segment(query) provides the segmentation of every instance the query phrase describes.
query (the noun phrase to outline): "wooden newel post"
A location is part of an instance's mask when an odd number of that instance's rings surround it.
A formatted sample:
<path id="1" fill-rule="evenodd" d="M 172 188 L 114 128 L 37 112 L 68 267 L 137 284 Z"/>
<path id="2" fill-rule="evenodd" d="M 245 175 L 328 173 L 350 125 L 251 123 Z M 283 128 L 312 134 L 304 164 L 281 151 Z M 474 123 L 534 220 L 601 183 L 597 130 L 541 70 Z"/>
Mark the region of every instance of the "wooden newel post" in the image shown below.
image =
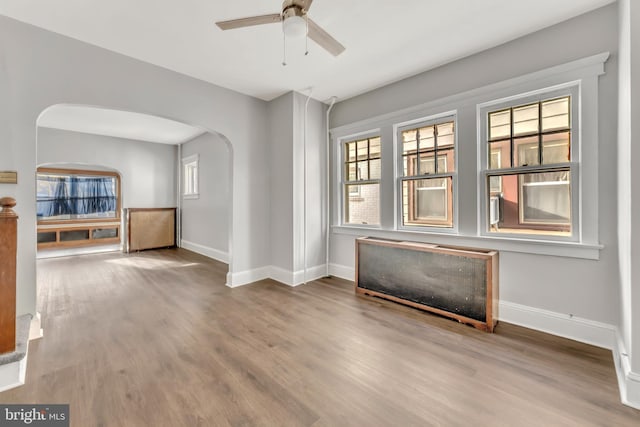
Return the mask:
<path id="1" fill-rule="evenodd" d="M 14 351 L 16 344 L 16 266 L 17 244 L 17 224 L 18 216 L 13 210 L 16 204 L 15 199 L 8 197 L 0 198 L 0 315 L 0 354 Z"/>

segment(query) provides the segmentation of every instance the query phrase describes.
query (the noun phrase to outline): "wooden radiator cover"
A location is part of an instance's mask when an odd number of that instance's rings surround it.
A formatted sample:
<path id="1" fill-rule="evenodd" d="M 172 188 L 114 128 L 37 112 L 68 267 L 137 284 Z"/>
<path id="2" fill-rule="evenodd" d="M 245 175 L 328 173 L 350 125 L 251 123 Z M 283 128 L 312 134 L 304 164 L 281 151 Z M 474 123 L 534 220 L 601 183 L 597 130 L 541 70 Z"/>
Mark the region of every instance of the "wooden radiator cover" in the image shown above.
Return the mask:
<path id="1" fill-rule="evenodd" d="M 156 248 L 171 247 L 175 246 L 176 225 L 176 208 L 129 208 L 127 211 L 127 229 L 128 233 L 127 242 L 127 249 L 129 252 Z"/>
<path id="2" fill-rule="evenodd" d="M 452 318 L 480 329 L 492 332 L 497 322 L 498 294 L 498 251 L 369 238 L 358 238 L 356 242 L 356 272 L 355 285 L 356 293 L 380 297 Z"/>

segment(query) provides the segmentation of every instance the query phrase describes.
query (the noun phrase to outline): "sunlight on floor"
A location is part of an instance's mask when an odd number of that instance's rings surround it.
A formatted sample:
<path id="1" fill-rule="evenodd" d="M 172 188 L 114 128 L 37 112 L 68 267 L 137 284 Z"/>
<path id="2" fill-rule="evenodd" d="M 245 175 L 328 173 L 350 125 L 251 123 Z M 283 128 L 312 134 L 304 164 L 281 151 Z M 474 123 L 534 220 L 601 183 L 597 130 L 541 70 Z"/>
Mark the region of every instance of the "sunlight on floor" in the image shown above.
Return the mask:
<path id="1" fill-rule="evenodd" d="M 116 264 L 123 266 L 128 266 L 137 268 L 150 269 L 181 268 L 195 266 L 201 264 L 196 262 L 184 263 L 176 261 L 155 259 L 140 257 L 136 257 L 134 258 L 121 258 L 106 260 L 104 262 Z"/>

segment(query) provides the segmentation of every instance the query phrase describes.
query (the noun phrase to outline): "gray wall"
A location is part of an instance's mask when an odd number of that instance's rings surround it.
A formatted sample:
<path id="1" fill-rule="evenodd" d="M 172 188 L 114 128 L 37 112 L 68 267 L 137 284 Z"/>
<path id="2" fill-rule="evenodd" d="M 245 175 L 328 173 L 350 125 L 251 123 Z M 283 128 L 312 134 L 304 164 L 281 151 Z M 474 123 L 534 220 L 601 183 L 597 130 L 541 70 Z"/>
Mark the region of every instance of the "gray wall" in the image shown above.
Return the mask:
<path id="1" fill-rule="evenodd" d="M 268 145 L 255 142 L 264 140 L 267 130 L 265 102 L 191 78 L 4 17 L 0 17 L 0 110 L 0 170 L 16 170 L 19 175 L 19 185 L 0 184 L 0 195 L 16 197 L 20 218 L 18 230 L 19 240 L 17 282 L 17 314 L 36 312 L 35 217 L 36 121 L 40 113 L 49 106 L 62 103 L 86 104 L 163 116 L 218 132 L 232 143 L 233 193 L 233 251 L 228 280 L 232 281 L 239 273 L 270 265 L 270 243 L 268 239 L 269 215 L 254 215 L 256 209 L 267 209 L 269 202 L 268 166 L 265 160 L 268 156 Z"/>
<path id="2" fill-rule="evenodd" d="M 101 166 L 113 169 L 120 173 L 121 181 L 122 207 L 176 207 L 176 146 L 95 135 L 47 128 L 38 128 L 37 162 L 39 166 L 45 164 L 53 167 L 57 164 L 72 164 L 90 166 Z"/>
<path id="3" fill-rule="evenodd" d="M 616 284 L 618 275 L 616 197 L 616 173 L 616 138 L 617 104 L 617 6 L 614 4 L 494 48 L 356 97 L 337 104 L 331 114 L 331 128 L 425 103 L 577 59 L 608 51 L 612 54 L 606 65 L 606 74 L 599 79 L 599 150 L 598 154 L 599 182 L 599 240 L 604 246 L 598 261 L 502 251 L 500 255 L 500 299 L 504 301 L 601 322 L 611 325 L 619 325 L 619 290 Z M 460 112 L 458 132 L 459 143 L 458 194 L 461 201 L 460 217 L 461 233 L 475 231 L 477 222 L 476 141 L 475 110 Z M 335 233 L 331 234 L 331 263 L 349 267 L 354 267 L 354 236 Z M 393 189 L 386 188 L 381 203 L 393 212 Z M 383 170 L 383 185 L 393 186 L 393 172 Z M 389 144 L 385 147 L 383 142 L 383 157 L 393 155 Z M 393 134 L 383 135 L 388 141 L 393 138 Z M 422 240 L 429 241 L 429 236 L 425 235 Z"/>
<path id="4" fill-rule="evenodd" d="M 293 171 L 293 91 L 271 101 L 268 105 L 269 132 L 268 137 L 270 144 L 269 156 L 270 166 L 269 182 L 270 188 L 270 217 L 271 265 L 289 271 L 293 270 Z"/>
<path id="5" fill-rule="evenodd" d="M 303 272 L 306 263 L 307 268 L 325 266 L 326 206 L 325 161 L 326 157 L 325 116 L 326 106 L 318 101 L 311 99 L 307 108 L 307 95 L 294 92 L 290 92 L 270 102 L 268 107 L 270 131 L 269 130 L 271 171 L 270 177 L 271 193 L 271 220 L 272 266 L 286 271 L 291 276 L 274 278 L 298 284 L 305 280 Z M 314 273 L 308 272 L 306 279 L 310 280 Z"/>
<path id="6" fill-rule="evenodd" d="M 199 199 L 183 199 L 181 216 L 182 230 L 182 239 L 228 255 L 229 203 L 229 181 L 230 159 L 228 147 L 217 135 L 206 133 L 182 145 L 181 157 L 184 158 L 195 154 L 199 154 Z"/>
<path id="7" fill-rule="evenodd" d="M 311 99 L 306 108 L 307 96 L 296 92 L 293 99 L 294 116 L 293 131 L 294 135 L 293 152 L 293 160 L 294 228 L 296 237 L 294 241 L 294 271 L 300 271 L 304 269 L 306 264 L 307 269 L 325 265 L 326 195 L 326 122 L 325 118 L 326 106 L 318 101 Z M 307 272 L 307 280 L 312 279 L 313 273 Z"/>

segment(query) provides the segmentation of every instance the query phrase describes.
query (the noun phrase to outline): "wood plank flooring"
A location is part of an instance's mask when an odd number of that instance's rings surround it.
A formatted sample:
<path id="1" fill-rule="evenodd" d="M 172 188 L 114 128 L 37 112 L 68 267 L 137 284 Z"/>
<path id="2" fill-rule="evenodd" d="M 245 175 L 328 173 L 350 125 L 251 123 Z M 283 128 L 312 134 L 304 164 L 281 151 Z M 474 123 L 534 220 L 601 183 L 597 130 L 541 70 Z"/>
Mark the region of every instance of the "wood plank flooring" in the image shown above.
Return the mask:
<path id="1" fill-rule="evenodd" d="M 640 426 L 640 412 L 620 404 L 611 353 L 605 350 L 502 323 L 490 334 L 426 313 L 378 299 L 354 296 L 352 282 L 326 278 L 293 289 L 270 280 L 234 289 L 224 287 L 226 266 L 185 250 L 174 249 L 124 255 L 118 253 L 38 260 L 39 304 L 43 318 L 45 337 L 30 344 L 26 385 L 0 394 L 1 403 L 70 403 L 72 426 L 481 426 Z"/>

